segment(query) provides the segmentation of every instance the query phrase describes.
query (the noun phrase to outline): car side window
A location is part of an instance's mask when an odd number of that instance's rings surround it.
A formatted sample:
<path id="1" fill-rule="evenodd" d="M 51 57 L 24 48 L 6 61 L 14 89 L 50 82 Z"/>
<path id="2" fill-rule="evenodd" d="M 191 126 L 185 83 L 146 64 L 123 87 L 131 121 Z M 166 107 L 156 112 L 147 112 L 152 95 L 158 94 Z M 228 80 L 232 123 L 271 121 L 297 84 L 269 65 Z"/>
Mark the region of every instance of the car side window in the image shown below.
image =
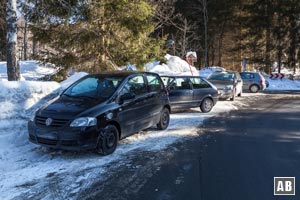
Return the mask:
<path id="1" fill-rule="evenodd" d="M 253 79 L 254 77 L 254 75 L 250 73 L 241 73 L 242 80 L 243 79 Z"/>
<path id="2" fill-rule="evenodd" d="M 140 76 L 136 76 L 128 80 L 128 81 L 123 88 L 120 93 L 120 95 L 121 95 L 128 94 L 126 93 L 132 94 L 136 96 L 144 94 L 147 92 L 146 83 L 145 85 L 144 79 L 142 75 L 138 75 Z"/>
<path id="3" fill-rule="evenodd" d="M 146 75 L 146 76 L 148 83 L 148 87 L 150 92 L 157 91 L 159 91 L 163 88 L 162 83 L 159 78 L 155 75 L 151 75 L 153 74 L 149 75 Z"/>
<path id="4" fill-rule="evenodd" d="M 200 78 L 192 78 L 190 79 L 192 83 L 193 89 L 208 88 L 212 87 L 205 81 Z"/>
<path id="5" fill-rule="evenodd" d="M 191 85 L 188 78 L 176 78 L 174 84 L 174 89 L 191 89 Z"/>

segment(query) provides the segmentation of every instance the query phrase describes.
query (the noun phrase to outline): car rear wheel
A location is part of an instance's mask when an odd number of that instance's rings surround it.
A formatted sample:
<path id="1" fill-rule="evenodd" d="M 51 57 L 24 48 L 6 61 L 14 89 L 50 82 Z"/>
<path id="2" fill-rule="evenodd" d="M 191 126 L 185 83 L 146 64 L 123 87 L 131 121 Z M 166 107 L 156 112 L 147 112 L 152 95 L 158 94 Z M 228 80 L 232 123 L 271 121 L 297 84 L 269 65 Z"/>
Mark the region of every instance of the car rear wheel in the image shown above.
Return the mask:
<path id="1" fill-rule="evenodd" d="M 170 113 L 169 109 L 165 107 L 165 109 L 164 107 L 161 113 L 160 120 L 157 125 L 157 128 L 160 130 L 164 130 L 168 127 L 170 119 Z"/>
<path id="2" fill-rule="evenodd" d="M 259 89 L 260 88 L 256 85 L 253 85 L 250 87 L 250 91 L 253 93 L 257 93 Z"/>
<path id="3" fill-rule="evenodd" d="M 117 146 L 119 138 L 119 132 L 116 126 L 110 124 L 105 127 L 99 137 L 98 142 L 96 149 L 96 153 L 97 153 L 104 156 L 107 155 L 108 155 L 114 152 Z"/>
<path id="4" fill-rule="evenodd" d="M 200 108 L 203 113 L 207 113 L 211 111 L 214 105 L 212 100 L 209 98 L 205 98 L 202 102 L 200 106 Z"/>

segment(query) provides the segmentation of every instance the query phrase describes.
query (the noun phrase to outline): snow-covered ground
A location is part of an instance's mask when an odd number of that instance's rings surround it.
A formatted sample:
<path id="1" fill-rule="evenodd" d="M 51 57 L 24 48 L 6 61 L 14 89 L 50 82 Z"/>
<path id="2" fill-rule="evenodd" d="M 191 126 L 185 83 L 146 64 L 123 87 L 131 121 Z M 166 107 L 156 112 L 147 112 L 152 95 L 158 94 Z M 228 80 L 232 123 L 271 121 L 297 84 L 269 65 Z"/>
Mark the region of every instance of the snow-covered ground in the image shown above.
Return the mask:
<path id="1" fill-rule="evenodd" d="M 45 76 L 48 75 L 54 74 L 56 71 L 56 70 L 53 65 L 49 64 L 45 65 L 39 63 L 36 61 L 32 60 L 30 61 L 21 61 L 20 64 L 20 71 L 22 78 L 22 80 L 36 80 Z M 6 62 L 0 62 L 0 81 L 4 81 L 7 80 L 7 69 Z"/>

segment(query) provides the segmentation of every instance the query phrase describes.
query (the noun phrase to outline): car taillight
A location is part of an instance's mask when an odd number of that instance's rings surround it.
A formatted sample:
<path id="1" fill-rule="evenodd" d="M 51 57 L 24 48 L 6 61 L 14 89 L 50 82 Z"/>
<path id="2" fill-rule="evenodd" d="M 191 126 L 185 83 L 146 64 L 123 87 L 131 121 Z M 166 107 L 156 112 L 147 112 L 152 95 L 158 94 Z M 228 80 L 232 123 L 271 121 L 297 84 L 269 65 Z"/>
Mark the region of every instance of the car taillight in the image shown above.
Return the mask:
<path id="1" fill-rule="evenodd" d="M 265 79 L 263 78 L 261 78 L 260 81 L 261 83 L 265 83 Z"/>

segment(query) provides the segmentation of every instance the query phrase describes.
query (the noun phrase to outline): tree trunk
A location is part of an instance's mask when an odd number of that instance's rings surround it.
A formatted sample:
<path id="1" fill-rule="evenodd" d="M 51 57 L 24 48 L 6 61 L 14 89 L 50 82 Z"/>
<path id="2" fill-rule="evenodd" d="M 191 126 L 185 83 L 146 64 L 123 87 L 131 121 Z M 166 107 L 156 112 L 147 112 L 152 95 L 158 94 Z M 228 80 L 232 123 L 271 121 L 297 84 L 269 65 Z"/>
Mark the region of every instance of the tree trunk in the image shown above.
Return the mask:
<path id="1" fill-rule="evenodd" d="M 282 48 L 280 45 L 277 50 L 277 55 L 278 69 L 278 73 L 281 73 L 282 57 Z"/>
<path id="2" fill-rule="evenodd" d="M 186 36 L 188 28 L 187 20 L 185 17 L 184 21 L 183 36 L 182 45 L 181 50 L 182 56 L 186 55 L 187 51 L 186 53 L 187 40 L 186 42 L 187 38 Z"/>
<path id="3" fill-rule="evenodd" d="M 24 56 L 24 60 L 27 60 L 27 21 L 25 21 L 24 28 L 23 43 Z"/>
<path id="4" fill-rule="evenodd" d="M 222 23 L 221 31 L 219 36 L 218 45 L 218 66 L 222 66 L 222 54 L 223 42 L 224 32 L 226 31 L 224 31 L 226 23 L 226 21 Z"/>
<path id="5" fill-rule="evenodd" d="M 293 68 L 294 73 L 296 73 L 296 53 L 297 35 L 298 30 L 297 28 L 296 19 L 292 16 L 290 16 L 291 26 L 290 24 L 289 37 L 290 44 L 289 46 L 289 50 L 288 63 L 290 68 Z"/>
<path id="6" fill-rule="evenodd" d="M 204 36 L 205 44 L 204 55 L 204 59 L 205 67 L 208 67 L 209 66 L 208 61 L 208 21 L 207 4 L 207 0 L 202 0 L 203 17 L 204 25 L 204 32 L 205 38 Z"/>
<path id="7" fill-rule="evenodd" d="M 11 81 L 15 81 L 20 80 L 20 69 L 19 62 L 17 58 L 17 52 L 18 54 L 17 47 L 17 23 L 16 4 L 16 0 L 7 0 L 6 11 L 7 34 L 7 70 L 8 80 Z"/>
<path id="8" fill-rule="evenodd" d="M 272 27 L 268 26 L 266 28 L 266 35 L 265 52 L 265 59 L 266 73 L 271 73 L 271 59 L 270 61 L 271 55 L 270 57 L 271 51 L 271 28 Z M 267 2 L 265 9 L 266 15 L 268 19 L 268 22 L 272 22 L 271 21 L 270 17 L 271 19 L 270 13 L 271 15 L 270 6 L 269 2 Z"/>

